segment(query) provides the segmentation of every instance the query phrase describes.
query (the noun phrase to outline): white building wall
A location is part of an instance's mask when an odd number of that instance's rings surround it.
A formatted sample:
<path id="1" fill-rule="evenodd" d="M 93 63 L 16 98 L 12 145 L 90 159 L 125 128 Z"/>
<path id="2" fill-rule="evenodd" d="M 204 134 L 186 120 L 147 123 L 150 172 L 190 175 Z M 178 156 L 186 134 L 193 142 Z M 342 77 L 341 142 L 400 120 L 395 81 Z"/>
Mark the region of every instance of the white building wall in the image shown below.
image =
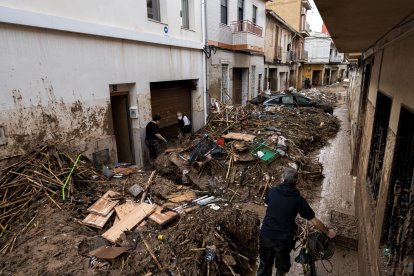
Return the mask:
<path id="1" fill-rule="evenodd" d="M 201 0 L 190 1 L 190 29 L 194 31 L 189 31 L 181 28 L 180 17 L 180 0 L 160 0 L 160 8 L 161 22 L 152 21 L 147 19 L 147 8 L 145 0 L 124 0 L 120 1 L 104 0 L 89 0 L 87 1 L 77 0 L 0 0 L 0 7 L 4 7 L 40 14 L 70 19 L 77 21 L 92 23 L 100 25 L 116 27 L 137 32 L 150 33 L 164 36 L 164 27 L 168 26 L 169 30 L 168 35 L 170 37 L 196 41 L 202 41 L 201 24 Z"/>
<path id="2" fill-rule="evenodd" d="M 51 24 L 48 29 L 0 23 L 0 126 L 4 127 L 8 143 L 0 148 L 0 160 L 22 154 L 36 144 L 52 142 L 78 148 L 86 151 L 86 155 L 91 156 L 92 152 L 107 148 L 111 151 L 112 162 L 116 160 L 116 152 L 110 108 L 109 84 L 131 83 L 130 106 L 138 106 L 139 119 L 133 119 L 132 128 L 136 163 L 143 166 L 145 127 L 151 116 L 150 82 L 197 79 L 198 83 L 196 90 L 192 91 L 192 114 L 195 131 L 204 125 L 204 106 L 201 27 L 195 22 L 195 31 L 181 30 L 179 23 L 179 0 L 165 2 L 168 12 L 169 34 L 176 36 L 175 40 L 181 47 L 168 45 L 169 37 L 159 36 L 165 45 L 108 37 L 53 30 L 53 22 L 63 22 L 51 20 L 50 15 L 36 14 L 33 19 L 43 18 L 42 24 Z M 59 5 L 52 1 L 0 1 L 0 5 L 7 5 L 28 10 L 92 21 L 103 23 L 105 17 L 112 24 L 124 28 L 146 29 L 139 24 L 147 20 L 145 1 L 129 1 L 131 6 L 119 6 L 119 2 L 107 1 L 59 1 Z M 201 19 L 201 1 L 195 1 L 195 18 Z M 11 17 L 2 11 L 0 21 L 7 22 Z M 84 22 L 79 21 L 73 28 L 85 26 Z M 142 13 L 142 16 L 132 16 L 131 12 Z M 140 31 L 133 31 L 129 34 L 136 34 Z M 0 6 L 1 11 L 8 10 Z M 16 18 L 23 21 L 28 18 Z M 175 15 L 170 17 L 170 11 Z"/>
<path id="3" fill-rule="evenodd" d="M 304 47 L 305 51 L 308 51 L 308 62 L 306 63 L 329 63 L 330 54 L 331 40 L 330 38 L 314 37 L 306 37 L 305 39 L 305 43 Z"/>

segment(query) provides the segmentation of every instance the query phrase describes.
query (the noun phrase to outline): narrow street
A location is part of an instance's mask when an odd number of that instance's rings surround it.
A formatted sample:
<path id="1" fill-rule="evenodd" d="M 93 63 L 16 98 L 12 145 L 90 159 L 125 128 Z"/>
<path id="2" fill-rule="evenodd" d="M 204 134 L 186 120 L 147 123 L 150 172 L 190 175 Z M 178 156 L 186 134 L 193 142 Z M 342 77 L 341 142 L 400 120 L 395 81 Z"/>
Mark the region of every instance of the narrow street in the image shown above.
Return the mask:
<path id="1" fill-rule="evenodd" d="M 354 202 L 355 184 L 353 178 L 350 174 L 351 166 L 350 141 L 350 126 L 348 118 L 348 109 L 346 103 L 346 89 L 338 91 L 338 104 L 333 116 L 337 116 L 341 122 L 341 127 L 336 137 L 325 147 L 320 151 L 319 160 L 323 166 L 323 173 L 325 177 L 322 184 L 319 201 L 314 201 L 311 205 L 320 219 L 329 226 L 330 224 L 330 214 L 331 210 L 335 210 L 352 215 L 355 215 Z M 317 270 L 317 275 L 358 275 L 358 269 L 357 252 L 337 247 L 336 247 L 334 256 L 330 259 L 331 264 L 324 260 L 325 269 L 320 261 L 316 262 Z M 301 275 L 303 268 L 292 260 L 292 267 L 289 275 Z M 332 273 L 328 273 L 326 269 L 330 270 L 332 265 Z M 292 254 L 293 258 L 297 256 L 296 252 Z"/>
<path id="2" fill-rule="evenodd" d="M 391 276 L 414 275 L 414 84 L 411 80 L 414 67 L 414 1 L 246 0 L 51 1 L 0 0 L 0 94 L 0 275 L 218 275 L 257 276 L 261 251 L 265 275 L 276 274 L 275 255 L 283 261 L 278 266 L 279 273 L 288 271 L 289 256 L 292 264 L 287 275 Z M 295 235 L 297 240 L 295 250 L 289 251 Z"/>

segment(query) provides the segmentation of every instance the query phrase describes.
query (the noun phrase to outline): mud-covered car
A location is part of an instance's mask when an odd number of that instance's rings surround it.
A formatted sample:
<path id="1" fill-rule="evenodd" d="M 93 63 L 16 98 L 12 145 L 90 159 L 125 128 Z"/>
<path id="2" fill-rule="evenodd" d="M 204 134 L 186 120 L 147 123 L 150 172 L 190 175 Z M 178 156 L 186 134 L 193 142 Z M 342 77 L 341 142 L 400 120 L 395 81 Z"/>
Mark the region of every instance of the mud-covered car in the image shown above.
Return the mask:
<path id="1" fill-rule="evenodd" d="M 327 103 L 319 102 L 312 101 L 311 99 L 304 96 L 298 93 L 291 93 L 287 94 L 281 94 L 270 98 L 264 101 L 262 105 L 267 106 L 282 105 L 286 106 L 309 107 L 313 107 L 321 109 L 326 113 L 333 114 L 333 106 Z"/>

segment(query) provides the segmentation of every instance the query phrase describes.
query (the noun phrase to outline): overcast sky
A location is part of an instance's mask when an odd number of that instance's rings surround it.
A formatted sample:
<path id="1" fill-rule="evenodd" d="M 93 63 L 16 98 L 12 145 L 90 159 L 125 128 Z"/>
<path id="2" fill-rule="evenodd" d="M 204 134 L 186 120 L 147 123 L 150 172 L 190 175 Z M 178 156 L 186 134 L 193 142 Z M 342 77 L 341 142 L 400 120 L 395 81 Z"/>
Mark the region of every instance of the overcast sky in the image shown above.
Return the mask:
<path id="1" fill-rule="evenodd" d="M 310 4 L 311 2 L 312 10 L 309 10 L 307 14 L 307 20 L 310 25 L 311 30 L 314 31 L 320 32 L 322 28 L 322 19 L 319 13 L 313 0 L 309 0 Z"/>

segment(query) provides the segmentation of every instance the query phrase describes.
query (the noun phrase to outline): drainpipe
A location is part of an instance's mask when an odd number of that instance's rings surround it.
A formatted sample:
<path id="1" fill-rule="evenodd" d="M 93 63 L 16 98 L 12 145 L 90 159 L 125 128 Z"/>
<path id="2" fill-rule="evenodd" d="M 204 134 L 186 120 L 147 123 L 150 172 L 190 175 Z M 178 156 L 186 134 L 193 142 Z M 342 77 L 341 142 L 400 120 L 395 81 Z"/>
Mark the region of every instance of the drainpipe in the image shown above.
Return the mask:
<path id="1" fill-rule="evenodd" d="M 204 125 L 206 125 L 207 121 L 208 112 L 207 111 L 208 104 L 207 103 L 208 98 L 207 93 L 207 72 L 208 74 L 206 56 L 202 50 L 203 60 L 203 80 L 204 84 L 203 88 L 204 98 Z M 207 26 L 206 21 L 206 0 L 202 0 L 201 2 L 202 6 L 201 5 L 202 17 L 202 34 L 203 46 L 207 45 L 207 41 L 206 26 Z"/>

